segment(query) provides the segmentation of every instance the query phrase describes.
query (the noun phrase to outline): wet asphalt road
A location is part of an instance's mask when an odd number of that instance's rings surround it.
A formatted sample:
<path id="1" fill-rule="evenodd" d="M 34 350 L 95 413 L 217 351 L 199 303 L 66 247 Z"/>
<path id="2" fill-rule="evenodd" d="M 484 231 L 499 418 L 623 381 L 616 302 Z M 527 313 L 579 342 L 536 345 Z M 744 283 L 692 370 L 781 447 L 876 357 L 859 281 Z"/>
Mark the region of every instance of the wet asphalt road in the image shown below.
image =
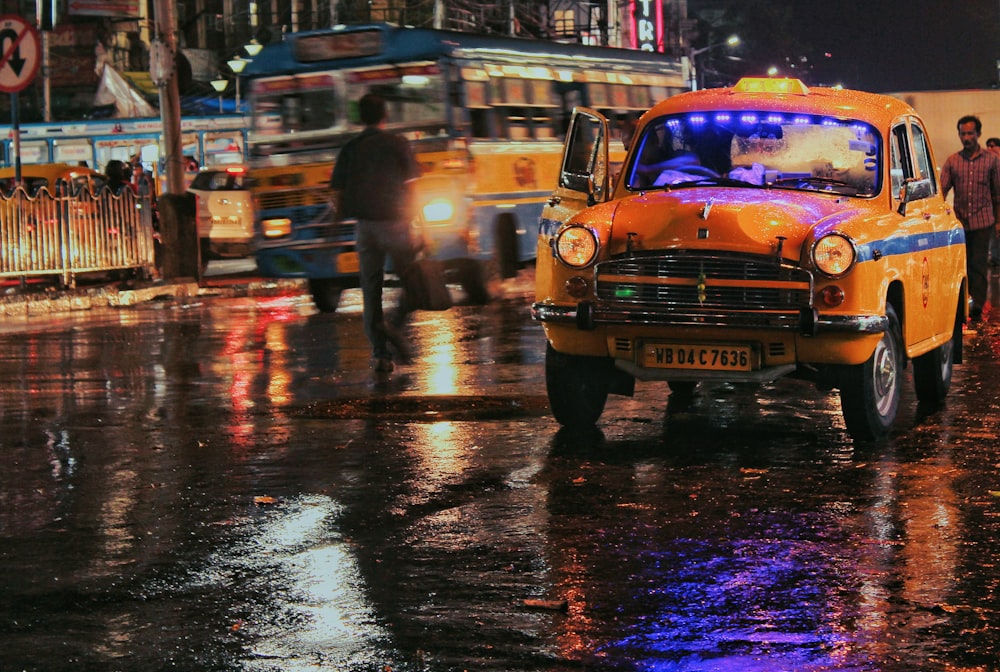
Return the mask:
<path id="1" fill-rule="evenodd" d="M 691 407 L 671 408 L 665 385 L 641 384 L 634 399 L 612 398 L 596 433 L 559 432 L 545 405 L 542 330 L 527 318 L 527 297 L 517 295 L 488 307 L 458 306 L 443 314 L 420 313 L 411 328 L 418 359 L 383 381 L 372 378 L 355 296 L 334 316 L 317 314 L 304 296 L 171 301 L 5 324 L 0 330 L 0 670 L 434 671 L 470 670 L 736 670 L 997 670 L 1000 645 L 1000 443 L 997 438 L 1000 323 L 991 318 L 967 337 L 967 364 L 956 369 L 951 398 L 943 409 L 917 409 L 909 384 L 896 431 L 884 445 L 855 445 L 845 434 L 837 398 L 792 380 L 758 388 L 719 385 L 702 389 Z"/>

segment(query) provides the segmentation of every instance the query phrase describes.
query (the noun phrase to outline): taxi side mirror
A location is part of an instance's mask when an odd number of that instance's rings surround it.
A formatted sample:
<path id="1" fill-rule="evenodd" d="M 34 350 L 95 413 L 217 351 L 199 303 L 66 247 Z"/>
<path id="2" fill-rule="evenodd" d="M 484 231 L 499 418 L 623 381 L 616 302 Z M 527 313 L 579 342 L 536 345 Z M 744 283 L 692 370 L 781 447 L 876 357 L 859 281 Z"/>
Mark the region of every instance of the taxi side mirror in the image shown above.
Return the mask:
<path id="1" fill-rule="evenodd" d="M 899 198 L 900 202 L 897 212 L 901 215 L 905 215 L 907 203 L 927 198 L 933 195 L 934 192 L 932 180 L 928 179 L 909 178 L 905 181 L 900 190 Z"/>
<path id="2" fill-rule="evenodd" d="M 598 183 L 597 178 L 592 174 L 579 174 L 564 172 L 562 175 L 562 184 L 567 188 L 587 194 L 587 206 L 592 206 L 603 199 L 602 188 Z"/>
<path id="3" fill-rule="evenodd" d="M 561 178 L 561 182 L 563 186 L 574 191 L 584 192 L 589 194 L 592 191 L 591 186 L 593 182 L 592 175 L 563 171 Z"/>

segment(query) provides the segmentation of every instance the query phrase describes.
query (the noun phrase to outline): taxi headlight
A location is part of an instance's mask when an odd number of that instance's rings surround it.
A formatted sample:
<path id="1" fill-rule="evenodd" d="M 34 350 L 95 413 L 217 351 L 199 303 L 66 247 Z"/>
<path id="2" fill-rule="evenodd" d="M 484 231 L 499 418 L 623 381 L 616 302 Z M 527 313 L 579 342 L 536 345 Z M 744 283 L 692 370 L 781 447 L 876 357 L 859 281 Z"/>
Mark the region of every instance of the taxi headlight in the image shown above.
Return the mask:
<path id="1" fill-rule="evenodd" d="M 830 234 L 821 238 L 813 245 L 812 254 L 813 263 L 819 271 L 830 277 L 839 277 L 847 273 L 855 264 L 857 257 L 857 251 L 852 241 L 842 234 Z"/>
<path id="2" fill-rule="evenodd" d="M 599 249 L 599 243 L 595 232 L 588 227 L 580 225 L 570 225 L 558 232 L 554 241 L 554 250 L 558 259 L 568 266 L 575 268 L 581 268 L 589 265 L 596 259 Z"/>
<path id="3" fill-rule="evenodd" d="M 264 238 L 275 238 L 290 235 L 292 230 L 292 223 L 290 219 L 286 218 L 275 218 L 262 221 L 262 230 Z"/>
<path id="4" fill-rule="evenodd" d="M 443 198 L 439 198 L 430 201 L 423 206 L 423 218 L 426 223 L 438 223 L 447 221 L 453 218 L 455 209 L 451 201 Z"/>

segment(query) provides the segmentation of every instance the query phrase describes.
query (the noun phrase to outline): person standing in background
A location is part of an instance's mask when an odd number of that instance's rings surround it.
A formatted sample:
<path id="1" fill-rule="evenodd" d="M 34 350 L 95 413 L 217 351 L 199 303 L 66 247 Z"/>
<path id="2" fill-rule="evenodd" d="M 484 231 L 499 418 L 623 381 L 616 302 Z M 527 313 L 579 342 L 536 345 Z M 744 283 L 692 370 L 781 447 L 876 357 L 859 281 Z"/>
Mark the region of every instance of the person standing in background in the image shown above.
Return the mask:
<path id="1" fill-rule="evenodd" d="M 415 260 L 417 250 L 411 230 L 411 207 L 410 182 L 420 176 L 421 171 L 407 140 L 401 136 L 386 132 L 387 104 L 381 96 L 369 93 L 359 100 L 359 113 L 365 129 L 341 149 L 331 174 L 330 185 L 334 193 L 338 218 L 357 218 L 357 247 L 363 303 L 363 324 L 373 351 L 372 368 L 379 374 L 393 371 L 393 354 L 388 347 L 391 343 L 401 361 L 409 360 L 409 349 L 400 333 L 414 307 L 404 282 L 397 307 L 387 325 L 383 309 L 384 268 L 387 257 L 392 261 L 394 272 L 402 278 Z"/>
<path id="2" fill-rule="evenodd" d="M 980 147 L 979 140 L 983 126 L 977 116 L 967 115 L 958 120 L 957 127 L 962 149 L 948 157 L 941 171 L 942 190 L 945 197 L 954 188 L 954 207 L 956 215 L 965 230 L 969 287 L 972 303 L 970 315 L 975 322 L 981 319 L 989 288 L 989 262 L 990 242 L 1000 224 L 1000 155 Z"/>
<path id="3" fill-rule="evenodd" d="M 1000 268 L 1000 231 L 996 231 L 991 239 L 990 250 L 990 266 L 995 269 Z M 987 149 L 994 153 L 1000 155 L 1000 138 L 996 137 L 992 137 L 986 140 Z"/>

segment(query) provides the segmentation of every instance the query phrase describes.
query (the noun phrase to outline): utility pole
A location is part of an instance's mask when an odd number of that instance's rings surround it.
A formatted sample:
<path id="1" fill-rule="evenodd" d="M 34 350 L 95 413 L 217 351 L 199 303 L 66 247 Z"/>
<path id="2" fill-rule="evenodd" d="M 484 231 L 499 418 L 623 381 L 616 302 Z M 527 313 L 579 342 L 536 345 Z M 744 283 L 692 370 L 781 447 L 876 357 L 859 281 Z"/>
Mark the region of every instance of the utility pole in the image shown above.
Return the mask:
<path id="1" fill-rule="evenodd" d="M 176 69 L 177 45 L 175 3 L 170 0 L 155 0 L 155 33 L 151 63 L 152 77 L 159 90 L 160 109 L 163 132 L 168 193 L 180 194 L 184 192 L 184 181 L 182 147 L 180 128 L 180 100 Z"/>
<path id="2" fill-rule="evenodd" d="M 167 180 L 166 192 L 158 200 L 158 207 L 163 254 L 161 272 L 164 278 L 195 277 L 200 283 L 201 277 L 200 246 L 195 218 L 194 195 L 185 192 L 182 139 L 180 131 L 181 111 L 178 79 L 176 70 L 177 54 L 177 25 L 174 0 L 155 0 L 155 39 L 152 45 L 151 60 L 151 75 L 159 90 L 160 109 L 163 132 L 164 155 Z"/>

